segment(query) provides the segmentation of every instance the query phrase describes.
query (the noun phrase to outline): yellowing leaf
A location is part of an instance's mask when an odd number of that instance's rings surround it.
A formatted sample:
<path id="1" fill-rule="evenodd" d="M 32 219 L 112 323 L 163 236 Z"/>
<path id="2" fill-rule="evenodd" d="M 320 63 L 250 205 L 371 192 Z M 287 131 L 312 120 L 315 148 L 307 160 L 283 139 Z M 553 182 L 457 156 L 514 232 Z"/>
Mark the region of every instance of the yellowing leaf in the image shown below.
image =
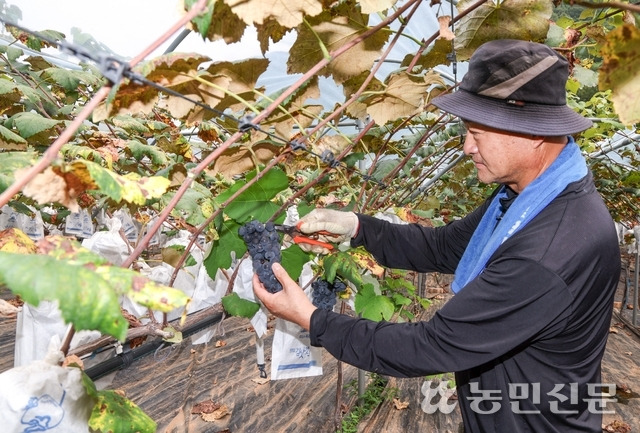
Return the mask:
<path id="1" fill-rule="evenodd" d="M 362 249 L 357 249 L 349 252 L 354 262 L 362 268 L 369 270 L 373 275 L 379 278 L 384 275 L 384 268 L 378 264 L 371 254 L 366 251 Z"/>
<path id="2" fill-rule="evenodd" d="M 273 19 L 286 28 L 293 28 L 302 23 L 304 16 L 314 16 L 322 12 L 322 3 L 317 0 L 224 0 L 238 16 L 247 24 L 262 24 L 269 19 Z"/>
<path id="3" fill-rule="evenodd" d="M 230 7 L 222 0 L 216 0 L 213 7 L 209 6 L 208 10 L 192 21 L 197 25 L 197 29 L 202 36 L 211 41 L 215 41 L 221 39 L 227 44 L 239 42 L 247 26 L 237 15 L 232 12 Z M 190 9 L 197 0 L 189 0 L 185 2 L 186 9 Z"/>
<path id="4" fill-rule="evenodd" d="M 243 173 L 255 168 L 257 164 L 265 164 L 272 160 L 275 155 L 279 152 L 280 148 L 272 144 L 266 142 L 262 142 L 251 146 L 251 149 L 243 146 L 225 150 L 215 161 L 210 171 L 210 174 L 221 174 L 231 180 L 235 175 Z"/>
<path id="5" fill-rule="evenodd" d="M 404 72 L 393 74 L 389 77 L 384 93 L 380 95 L 374 95 L 365 100 L 367 107 L 367 112 L 377 124 L 384 125 L 387 121 L 416 114 L 423 111 L 428 99 L 428 95 L 427 90 L 433 85 L 444 86 L 444 82 L 440 76 L 432 71 L 423 76 L 412 75 Z"/>
<path id="6" fill-rule="evenodd" d="M 142 177 L 135 173 L 129 173 L 124 176 L 118 174 L 89 161 L 83 161 L 99 191 L 117 202 L 124 200 L 130 203 L 141 205 L 145 204 L 147 200 L 157 198 L 165 193 L 171 182 L 169 179 L 160 176 Z"/>
<path id="7" fill-rule="evenodd" d="M 504 0 L 502 1 L 488 1 L 461 19 L 456 28 L 455 48 L 458 60 L 465 60 L 469 58 L 475 49 L 485 42 L 497 39 L 518 39 L 542 42 L 546 39 L 549 27 L 549 22 L 553 9 L 553 3 L 548 0 Z M 458 12 L 462 12 L 474 4 L 476 0 L 460 0 L 457 5 Z"/>
<path id="8" fill-rule="evenodd" d="M 360 5 L 362 13 L 368 14 L 386 10 L 393 6 L 398 0 L 358 0 Z"/>
<path id="9" fill-rule="evenodd" d="M 36 252 L 36 245 L 24 232 L 16 228 L 10 228 L 0 232 L 0 251 L 6 252 L 26 254 L 31 254 Z"/>
<path id="10" fill-rule="evenodd" d="M 602 52 L 604 60 L 599 75 L 599 86 L 600 90 L 612 89 L 612 98 L 615 110 L 623 124 L 630 125 L 640 121 L 640 100 L 638 96 L 640 92 L 640 30 L 632 25 L 626 24 L 608 33 Z"/>

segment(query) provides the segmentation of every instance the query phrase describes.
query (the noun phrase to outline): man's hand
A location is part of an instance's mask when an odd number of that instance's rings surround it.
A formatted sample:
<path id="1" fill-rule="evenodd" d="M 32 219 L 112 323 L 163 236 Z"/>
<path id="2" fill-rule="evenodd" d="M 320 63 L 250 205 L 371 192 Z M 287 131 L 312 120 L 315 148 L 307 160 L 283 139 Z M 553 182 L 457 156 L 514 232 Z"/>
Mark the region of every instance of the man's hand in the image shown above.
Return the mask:
<path id="1" fill-rule="evenodd" d="M 297 225 L 300 231 L 306 234 L 316 234 L 320 232 L 327 232 L 330 234 L 318 234 L 318 239 L 324 242 L 339 243 L 350 240 L 357 234 L 359 223 L 358 216 L 354 213 L 320 208 L 315 209 L 305 216 L 301 218 Z M 301 248 L 307 251 L 322 254 L 326 254 L 329 252 L 323 248 L 319 249 L 316 246 L 300 244 Z"/>
<path id="2" fill-rule="evenodd" d="M 298 284 L 292 280 L 283 267 L 278 263 L 274 263 L 272 266 L 273 273 L 283 286 L 283 290 L 272 294 L 266 290 L 255 273 L 253 277 L 253 288 L 255 294 L 271 313 L 278 317 L 295 323 L 309 331 L 311 315 L 316 308 L 311 302 Z"/>

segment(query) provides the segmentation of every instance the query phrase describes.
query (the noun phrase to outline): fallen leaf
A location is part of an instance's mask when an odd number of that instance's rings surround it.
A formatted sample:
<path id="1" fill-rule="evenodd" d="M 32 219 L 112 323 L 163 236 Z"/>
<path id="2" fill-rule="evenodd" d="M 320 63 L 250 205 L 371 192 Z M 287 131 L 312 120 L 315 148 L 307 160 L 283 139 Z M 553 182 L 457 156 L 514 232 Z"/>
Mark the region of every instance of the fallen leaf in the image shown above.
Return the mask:
<path id="1" fill-rule="evenodd" d="M 619 332 L 618 330 L 613 327 L 611 327 L 610 326 L 609 333 L 618 334 Z"/>
<path id="2" fill-rule="evenodd" d="M 6 301 L 2 299 L 0 299 L 0 315 L 7 316 L 13 315 L 20 311 L 20 309 L 12 305 Z"/>
<path id="3" fill-rule="evenodd" d="M 201 402 L 194 405 L 191 411 L 192 414 L 212 413 L 220 408 L 223 405 L 216 403 L 211 400 L 207 400 L 202 402 Z"/>
<path id="4" fill-rule="evenodd" d="M 223 347 L 227 345 L 226 341 L 222 340 L 217 340 L 215 344 L 215 347 Z"/>
<path id="5" fill-rule="evenodd" d="M 402 410 L 408 408 L 409 404 L 409 401 L 402 401 L 394 397 L 393 402 L 395 409 L 400 410 Z"/>
<path id="6" fill-rule="evenodd" d="M 225 405 L 223 405 L 214 411 L 210 413 L 202 413 L 201 415 L 202 419 L 206 422 L 212 422 L 220 419 L 230 414 L 228 407 Z"/>

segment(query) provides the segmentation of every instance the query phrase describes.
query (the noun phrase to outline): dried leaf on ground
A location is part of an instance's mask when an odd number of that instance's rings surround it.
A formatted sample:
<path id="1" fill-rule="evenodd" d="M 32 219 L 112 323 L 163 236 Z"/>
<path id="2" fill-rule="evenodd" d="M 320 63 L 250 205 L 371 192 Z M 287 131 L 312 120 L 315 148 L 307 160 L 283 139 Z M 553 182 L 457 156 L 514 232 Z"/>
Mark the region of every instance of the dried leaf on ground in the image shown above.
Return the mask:
<path id="1" fill-rule="evenodd" d="M 226 405 L 222 405 L 217 409 L 210 413 L 202 413 L 201 415 L 202 419 L 206 422 L 212 422 L 220 419 L 230 414 L 230 412 L 227 406 Z"/>
<path id="2" fill-rule="evenodd" d="M 6 301 L 2 299 L 0 299 L 0 315 L 5 316 L 13 315 L 18 313 L 17 312 L 21 310 Z"/>
<path id="3" fill-rule="evenodd" d="M 396 410 L 401 410 L 405 409 L 409 407 L 409 401 L 402 401 L 396 398 L 394 398 L 393 401 L 394 406 Z"/>
<path id="4" fill-rule="evenodd" d="M 191 411 L 192 414 L 196 414 L 211 413 L 218 409 L 222 406 L 220 403 L 216 403 L 211 400 L 205 400 L 205 401 L 198 403 L 194 405 Z"/>

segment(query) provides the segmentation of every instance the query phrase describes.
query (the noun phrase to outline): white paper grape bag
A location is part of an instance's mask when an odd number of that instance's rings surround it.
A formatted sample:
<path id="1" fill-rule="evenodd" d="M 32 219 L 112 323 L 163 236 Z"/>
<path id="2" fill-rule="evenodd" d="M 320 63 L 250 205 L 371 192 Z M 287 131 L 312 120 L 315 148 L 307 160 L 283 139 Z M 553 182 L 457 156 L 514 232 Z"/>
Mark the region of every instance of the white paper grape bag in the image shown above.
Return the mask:
<path id="1" fill-rule="evenodd" d="M 58 366 L 58 362 L 61 358 L 61 352 L 51 351 L 45 360 L 34 361 L 28 365 L 14 368 L 0 374 L 0 410 L 2 425 L 0 430 L 4 433 L 28 433 L 37 432 L 60 433 L 89 433 L 88 422 L 94 402 L 88 395 L 82 383 L 82 374 L 79 368 Z"/>
<path id="2" fill-rule="evenodd" d="M 309 332 L 305 330 L 296 324 L 282 319 L 276 319 L 276 324 L 272 347 L 271 378 L 273 380 L 313 376 L 322 375 L 322 352 L 321 348 L 311 346 Z"/>

